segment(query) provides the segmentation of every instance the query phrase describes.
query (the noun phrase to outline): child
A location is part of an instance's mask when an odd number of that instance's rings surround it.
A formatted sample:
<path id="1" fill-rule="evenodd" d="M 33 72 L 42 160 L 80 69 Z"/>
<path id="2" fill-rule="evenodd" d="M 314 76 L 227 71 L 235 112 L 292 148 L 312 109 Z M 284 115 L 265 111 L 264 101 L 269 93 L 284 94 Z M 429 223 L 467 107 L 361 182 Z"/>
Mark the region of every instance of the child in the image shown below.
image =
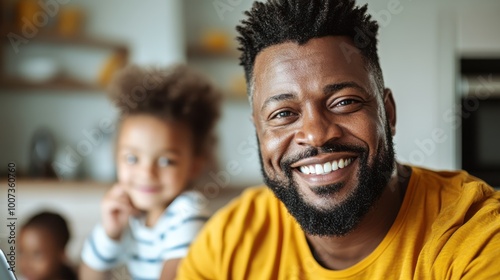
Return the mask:
<path id="1" fill-rule="evenodd" d="M 49 212 L 43 212 L 34 216 L 24 224 L 21 228 L 18 241 L 19 257 L 18 259 L 19 271 L 27 280 L 70 280 L 77 279 L 76 274 L 67 264 L 65 249 L 70 237 L 68 226 L 64 218 L 57 214 Z"/>
<path id="2" fill-rule="evenodd" d="M 213 129 L 219 114 L 220 95 L 205 78 L 191 71 L 185 66 L 177 66 L 164 70 L 147 70 L 136 67 L 127 68 L 113 81 L 114 89 L 111 93 L 111 98 L 119 108 L 121 116 L 116 151 L 118 181 L 105 196 L 102 203 L 102 224 L 97 226 L 85 243 L 82 253 L 83 264 L 80 271 L 81 279 L 104 279 L 106 273 L 121 263 L 125 263 L 133 279 L 174 279 L 179 260 L 186 255 L 189 246 L 208 217 L 203 205 L 203 197 L 198 193 L 189 189 L 192 182 L 202 170 L 208 158 L 213 140 Z"/>

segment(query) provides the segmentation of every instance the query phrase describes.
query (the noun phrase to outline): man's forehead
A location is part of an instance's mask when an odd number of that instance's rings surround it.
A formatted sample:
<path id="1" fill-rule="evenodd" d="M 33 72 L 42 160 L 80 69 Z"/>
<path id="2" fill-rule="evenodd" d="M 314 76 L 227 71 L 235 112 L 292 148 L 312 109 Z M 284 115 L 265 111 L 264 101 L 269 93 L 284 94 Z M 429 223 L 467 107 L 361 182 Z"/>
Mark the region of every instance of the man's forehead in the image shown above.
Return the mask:
<path id="1" fill-rule="evenodd" d="M 320 62 L 326 58 L 333 60 L 338 64 L 349 64 L 358 62 L 362 62 L 362 57 L 359 50 L 355 47 L 351 39 L 345 36 L 327 36 L 325 37 L 314 38 L 303 44 L 299 45 L 298 43 L 289 41 L 267 47 L 261 51 L 256 57 L 254 65 L 254 78 L 258 78 L 263 75 L 270 74 L 269 70 L 276 72 L 286 71 L 306 66 L 303 64 Z"/>
<path id="2" fill-rule="evenodd" d="M 330 36 L 316 37 L 310 39 L 304 43 L 300 44 L 297 42 L 292 40 L 286 41 L 268 46 L 262 49 L 256 56 L 256 60 L 264 53 L 275 52 L 279 51 L 283 52 L 287 52 L 293 53 L 294 49 L 305 51 L 314 49 L 320 47 L 328 47 L 334 52 L 343 52 L 343 48 L 347 47 L 352 48 L 356 48 L 356 53 L 360 53 L 360 51 L 355 45 L 351 38 L 348 36 L 338 35 L 340 36 L 328 35 Z"/>
<path id="3" fill-rule="evenodd" d="M 307 43 L 300 45 L 294 42 L 287 42 L 271 46 L 264 49 L 257 55 L 254 66 L 254 83 L 258 85 L 266 81 L 272 80 L 276 82 L 290 77 L 290 74 L 306 76 L 310 74 L 304 69 L 322 69 L 321 73 L 336 74 L 364 71 L 364 63 L 360 52 L 351 52 L 346 54 L 343 50 L 344 47 L 354 48 L 350 38 L 343 36 L 329 36 L 311 39 Z"/>

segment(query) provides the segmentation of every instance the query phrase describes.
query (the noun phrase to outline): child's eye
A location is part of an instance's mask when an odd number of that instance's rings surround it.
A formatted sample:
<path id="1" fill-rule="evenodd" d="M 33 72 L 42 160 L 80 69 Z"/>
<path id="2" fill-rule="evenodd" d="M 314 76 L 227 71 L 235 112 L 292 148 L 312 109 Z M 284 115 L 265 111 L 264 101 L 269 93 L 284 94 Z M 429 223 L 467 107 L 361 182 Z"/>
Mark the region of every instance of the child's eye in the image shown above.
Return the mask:
<path id="1" fill-rule="evenodd" d="M 138 160 L 137 156 L 129 154 L 128 156 L 127 154 L 125 159 L 127 163 L 133 165 L 131 164 L 135 164 L 139 161 Z"/>
<path id="2" fill-rule="evenodd" d="M 169 159 L 165 157 L 160 157 L 158 160 L 158 165 L 161 167 L 165 167 L 173 164 L 173 162 Z"/>

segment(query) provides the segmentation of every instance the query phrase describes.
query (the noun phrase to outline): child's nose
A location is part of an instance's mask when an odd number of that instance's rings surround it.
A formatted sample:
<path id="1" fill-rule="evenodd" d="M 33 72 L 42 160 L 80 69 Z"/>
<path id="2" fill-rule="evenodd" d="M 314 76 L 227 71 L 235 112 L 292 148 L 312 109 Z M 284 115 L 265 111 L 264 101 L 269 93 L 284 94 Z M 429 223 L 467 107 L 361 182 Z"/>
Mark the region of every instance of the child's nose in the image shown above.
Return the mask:
<path id="1" fill-rule="evenodd" d="M 144 163 L 140 166 L 139 170 L 139 174 L 141 177 L 142 178 L 148 178 L 155 177 L 156 175 L 156 165 L 152 163 Z"/>

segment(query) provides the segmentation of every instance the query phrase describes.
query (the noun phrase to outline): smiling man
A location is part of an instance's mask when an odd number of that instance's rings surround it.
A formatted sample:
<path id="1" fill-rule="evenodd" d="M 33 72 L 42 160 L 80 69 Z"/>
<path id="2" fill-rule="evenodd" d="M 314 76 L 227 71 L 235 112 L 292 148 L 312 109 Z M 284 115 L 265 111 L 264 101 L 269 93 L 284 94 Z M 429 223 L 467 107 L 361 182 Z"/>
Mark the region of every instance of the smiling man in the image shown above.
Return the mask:
<path id="1" fill-rule="evenodd" d="M 357 7 L 353 1 L 345 0 L 327 1 L 276 0 L 265 3 L 255 3 L 238 29 L 242 53 L 241 62 L 245 69 L 253 120 L 256 129 L 265 187 L 250 189 L 211 219 L 191 248 L 179 271 L 180 279 L 500 279 L 500 271 L 495 264 L 500 257 L 500 195 L 484 182 L 464 172 L 437 172 L 396 163 L 392 140 L 396 132 L 396 106 L 391 91 L 385 88 L 377 53 L 377 24 L 366 13 L 366 7 Z"/>

